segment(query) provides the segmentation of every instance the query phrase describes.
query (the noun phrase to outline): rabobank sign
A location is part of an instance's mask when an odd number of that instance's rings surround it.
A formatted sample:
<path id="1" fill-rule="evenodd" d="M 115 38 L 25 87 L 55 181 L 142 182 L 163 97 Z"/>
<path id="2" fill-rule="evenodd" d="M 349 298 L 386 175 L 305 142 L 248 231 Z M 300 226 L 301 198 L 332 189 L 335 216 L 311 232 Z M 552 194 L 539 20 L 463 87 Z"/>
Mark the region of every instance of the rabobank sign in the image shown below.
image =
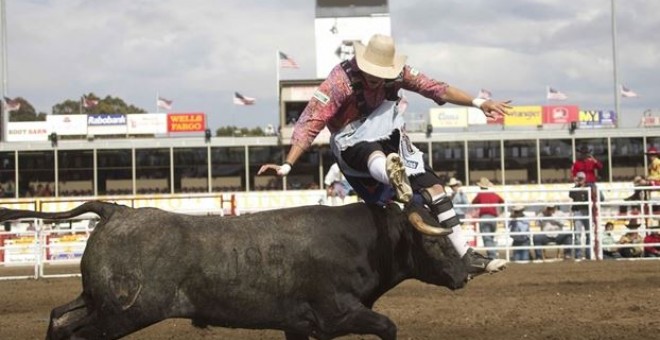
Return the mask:
<path id="1" fill-rule="evenodd" d="M 127 124 L 127 117 L 123 114 L 89 114 L 88 117 L 88 124 L 87 122 L 88 127 L 97 126 L 97 127 L 104 126 L 118 126 Z"/>
<path id="2" fill-rule="evenodd" d="M 108 135 L 127 134 L 127 117 L 123 114 L 89 114 L 87 118 L 87 131 L 88 135 Z"/>

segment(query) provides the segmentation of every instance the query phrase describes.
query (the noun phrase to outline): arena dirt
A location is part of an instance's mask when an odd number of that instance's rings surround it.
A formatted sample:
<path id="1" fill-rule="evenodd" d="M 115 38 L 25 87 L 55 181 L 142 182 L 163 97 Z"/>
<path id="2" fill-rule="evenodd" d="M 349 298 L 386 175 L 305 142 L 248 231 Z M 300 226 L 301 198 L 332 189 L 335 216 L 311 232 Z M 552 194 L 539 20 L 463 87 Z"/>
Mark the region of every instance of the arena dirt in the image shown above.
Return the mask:
<path id="1" fill-rule="evenodd" d="M 399 339 L 602 339 L 651 339 L 660 337 L 660 261 L 616 261 L 582 262 L 567 261 L 554 263 L 512 265 L 505 272 L 475 279 L 464 289 L 456 292 L 411 280 L 403 283 L 378 301 L 374 309 L 388 316 L 399 326 Z M 80 291 L 80 278 L 0 281 L 0 339 L 44 339 L 50 310 L 75 298 Z M 283 339 L 283 333 L 274 331 L 238 330 L 221 328 L 195 329 L 188 320 L 177 319 L 164 321 L 127 337 L 134 339 Z M 376 339 L 370 336 L 348 336 L 341 339 Z"/>

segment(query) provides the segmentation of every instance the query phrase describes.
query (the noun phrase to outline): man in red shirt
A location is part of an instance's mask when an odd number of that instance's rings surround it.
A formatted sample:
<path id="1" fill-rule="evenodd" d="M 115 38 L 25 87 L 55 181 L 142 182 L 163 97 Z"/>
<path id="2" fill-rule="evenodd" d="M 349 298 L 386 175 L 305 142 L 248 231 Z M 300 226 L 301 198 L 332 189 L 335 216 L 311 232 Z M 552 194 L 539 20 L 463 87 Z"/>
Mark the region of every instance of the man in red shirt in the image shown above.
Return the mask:
<path id="1" fill-rule="evenodd" d="M 598 174 L 597 172 L 603 168 L 603 164 L 593 156 L 592 151 L 586 146 L 582 146 L 577 149 L 578 155 L 577 160 L 573 163 L 571 171 L 573 178 L 580 172 L 584 172 L 586 179 L 585 183 L 588 185 L 594 184 L 598 178 Z"/>
<path id="2" fill-rule="evenodd" d="M 660 257 L 660 245 L 649 245 L 657 243 L 660 244 L 660 234 L 658 229 L 660 226 L 651 227 L 651 231 L 645 236 L 644 241 L 644 257 Z"/>
<path id="3" fill-rule="evenodd" d="M 479 218 L 485 220 L 479 222 L 479 229 L 481 233 L 487 233 L 491 235 L 482 235 L 483 242 L 485 247 L 495 247 L 494 235 L 491 234 L 496 231 L 497 225 L 497 221 L 491 221 L 499 215 L 499 208 L 498 206 L 504 203 L 504 199 L 496 193 L 488 190 L 493 186 L 493 183 L 488 179 L 483 176 L 477 184 L 482 190 L 473 199 L 472 204 L 478 204 L 478 214 Z M 486 250 L 489 258 L 497 258 L 498 256 L 497 251 L 493 249 Z"/>

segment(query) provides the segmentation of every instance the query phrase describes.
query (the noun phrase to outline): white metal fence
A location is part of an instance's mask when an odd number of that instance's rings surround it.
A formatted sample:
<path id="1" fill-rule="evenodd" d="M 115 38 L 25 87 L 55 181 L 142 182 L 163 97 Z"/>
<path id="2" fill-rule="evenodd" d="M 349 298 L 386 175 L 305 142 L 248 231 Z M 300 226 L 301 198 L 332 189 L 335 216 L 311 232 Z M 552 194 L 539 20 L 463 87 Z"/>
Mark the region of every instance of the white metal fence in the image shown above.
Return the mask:
<path id="1" fill-rule="evenodd" d="M 511 187 L 492 190 L 503 197 L 505 203 L 496 205 L 500 212 L 495 218 L 480 218 L 477 213 L 481 205 L 471 204 L 463 206 L 468 212 L 463 224 L 468 243 L 476 249 L 482 251 L 495 251 L 500 257 L 513 260 L 514 251 L 528 251 L 530 261 L 554 261 L 567 256 L 575 260 L 578 256 L 593 260 L 608 257 L 603 248 L 615 254 L 622 249 L 634 248 L 638 252 L 645 246 L 660 246 L 660 243 L 644 244 L 603 244 L 606 222 L 613 223 L 614 229 L 608 232 L 616 241 L 628 234 L 638 234 L 641 238 L 655 231 L 660 215 L 660 188 L 625 185 L 598 188 L 596 194 L 588 195 L 587 202 L 573 202 L 567 197 L 570 191 L 590 192 L 590 189 L 574 189 L 567 185 L 563 186 L 525 188 Z M 0 280 L 66 276 L 79 275 L 79 263 L 88 238 L 93 229 L 95 217 L 85 216 L 81 219 L 69 221 L 59 225 L 46 225 L 42 220 L 32 219 L 15 222 L 10 231 L 0 232 Z M 566 228 L 556 233 L 560 235 L 567 235 L 572 241 L 568 244 L 550 243 L 546 245 L 534 244 L 534 236 L 546 234 L 537 224 L 545 219 L 559 219 L 563 221 Z M 525 215 L 519 219 L 530 223 L 529 232 L 511 232 L 508 227 L 513 207 L 519 205 L 525 206 Z M 559 217 L 539 217 L 536 212 L 549 205 L 557 206 L 561 213 Z M 495 232 L 481 233 L 478 226 L 485 222 L 495 222 L 497 226 Z M 513 246 L 512 236 L 525 235 L 529 237 L 529 245 Z M 37 204 L 28 206 L 51 211 L 61 208 L 58 204 Z M 588 214 L 582 216 L 572 213 L 570 208 L 576 206 L 588 207 Z M 644 199 L 629 199 L 634 190 L 642 190 Z M 471 201 L 479 189 L 468 187 L 465 191 Z M 582 219 L 592 221 L 586 229 L 575 228 Z M 494 246 L 485 247 L 483 237 L 493 237 Z M 188 213 L 208 214 L 206 207 L 201 206 L 199 211 L 184 211 Z M 628 229 L 631 220 L 639 224 L 635 229 Z M 556 255 L 536 257 L 537 250 L 541 255 L 554 253 Z"/>

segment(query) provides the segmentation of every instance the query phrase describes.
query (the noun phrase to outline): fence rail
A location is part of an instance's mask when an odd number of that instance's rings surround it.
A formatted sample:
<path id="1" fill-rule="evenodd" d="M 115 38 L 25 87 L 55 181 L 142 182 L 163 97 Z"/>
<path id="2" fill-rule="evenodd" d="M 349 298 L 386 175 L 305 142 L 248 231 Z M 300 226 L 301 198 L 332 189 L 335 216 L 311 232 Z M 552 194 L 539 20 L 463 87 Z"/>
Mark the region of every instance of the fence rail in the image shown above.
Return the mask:
<path id="1" fill-rule="evenodd" d="M 616 240 L 628 234 L 644 235 L 654 233 L 660 217 L 660 201 L 654 196 L 660 196 L 660 188 L 619 186 L 595 189 L 547 188 L 540 186 L 536 188 L 492 190 L 505 198 L 505 203 L 496 205 L 500 212 L 497 216 L 489 218 L 478 217 L 478 209 L 484 205 L 470 204 L 456 207 L 466 209 L 468 215 L 462 220 L 467 242 L 477 250 L 495 252 L 501 257 L 513 261 L 516 250 L 535 254 L 529 260 L 555 261 L 565 256 L 595 260 L 604 259 L 610 252 L 633 247 L 638 250 L 647 245 L 660 247 L 660 243 L 609 244 L 604 242 L 606 233 L 612 234 Z M 95 216 L 91 214 L 55 226 L 38 219 L 29 219 L 12 223 L 16 230 L 0 232 L 0 280 L 35 278 L 48 278 L 80 275 L 78 267 L 88 238 L 93 229 Z M 113 201 L 135 207 L 156 206 L 169 210 L 191 214 L 237 214 L 241 211 L 255 211 L 264 209 L 251 209 L 240 204 L 255 198 L 217 195 L 210 194 L 187 196 L 124 197 Z M 56 211 L 70 209 L 85 201 L 54 199 L 39 199 L 2 203 L 4 208 Z M 571 243 L 534 244 L 537 236 L 549 234 L 538 226 L 539 222 L 558 219 L 567 227 L 562 230 L 551 232 L 569 238 Z M 524 204 L 526 214 L 518 220 L 530 223 L 530 231 L 514 232 L 509 229 L 513 207 Z M 592 192 L 585 202 L 574 202 L 567 198 L 570 191 Z M 549 205 L 557 206 L 561 214 L 551 217 L 538 216 L 537 212 Z M 632 189 L 644 190 L 648 193 L 643 200 L 624 199 Z M 317 202 L 318 191 L 306 191 L 307 197 L 299 197 L 294 201 Z M 527 236 L 530 243 L 519 245 L 513 243 L 512 236 Z M 484 223 L 496 223 L 496 230 L 489 232 L 479 230 Z M 575 207 L 589 208 L 586 215 L 577 214 L 571 210 Z M 468 197 L 476 195 L 479 189 L 467 187 Z M 494 244 L 486 247 L 484 238 L 492 237 Z M 615 228 L 607 232 L 604 227 L 609 221 Z M 545 253 L 554 251 L 555 257 L 546 258 Z M 630 230 L 632 220 L 638 226 Z M 193 204 L 180 202 L 191 199 Z M 292 204 L 290 200 L 283 200 L 284 204 Z M 584 229 L 578 226 L 585 222 Z M 294 197 L 296 192 L 288 192 Z"/>

